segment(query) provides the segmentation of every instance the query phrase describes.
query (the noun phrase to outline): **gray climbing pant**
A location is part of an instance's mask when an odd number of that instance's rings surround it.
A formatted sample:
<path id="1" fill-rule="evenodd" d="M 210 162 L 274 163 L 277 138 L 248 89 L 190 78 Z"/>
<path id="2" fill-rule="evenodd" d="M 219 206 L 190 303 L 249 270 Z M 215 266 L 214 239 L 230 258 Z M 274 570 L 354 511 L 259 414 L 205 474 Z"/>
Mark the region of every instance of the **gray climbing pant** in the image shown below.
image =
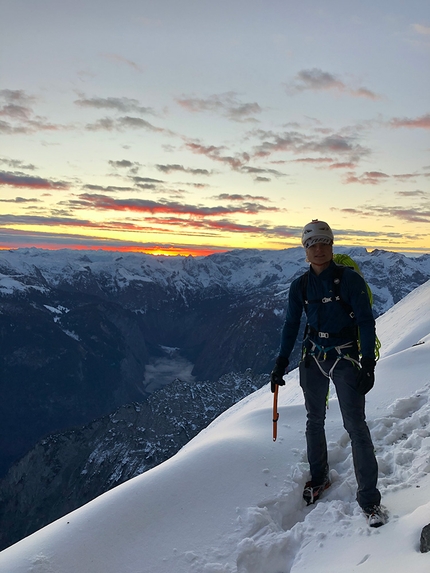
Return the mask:
<path id="1" fill-rule="evenodd" d="M 372 441 L 365 417 L 365 397 L 357 392 L 357 368 L 346 359 L 341 359 L 333 371 L 333 382 L 335 386 L 344 426 L 351 439 L 352 454 L 355 473 L 358 486 L 357 493 L 357 501 L 362 508 L 380 504 L 381 496 L 377 488 L 378 468 Z M 328 473 L 328 464 L 327 447 L 325 431 L 326 401 L 329 388 L 329 378 L 322 373 L 320 367 L 326 372 L 329 372 L 334 363 L 334 359 L 321 360 L 318 365 L 313 357 L 307 356 L 300 364 L 299 368 L 300 376 L 300 384 L 303 389 L 307 414 L 306 430 L 307 452 L 310 468 L 311 480 L 322 484 Z"/>

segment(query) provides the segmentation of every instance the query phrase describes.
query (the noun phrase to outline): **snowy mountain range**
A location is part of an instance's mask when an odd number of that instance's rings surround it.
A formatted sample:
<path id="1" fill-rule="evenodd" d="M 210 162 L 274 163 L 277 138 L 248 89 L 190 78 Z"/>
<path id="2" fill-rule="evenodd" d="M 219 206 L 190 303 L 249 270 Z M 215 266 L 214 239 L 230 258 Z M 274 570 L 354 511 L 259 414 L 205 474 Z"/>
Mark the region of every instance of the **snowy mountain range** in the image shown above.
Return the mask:
<path id="1" fill-rule="evenodd" d="M 0 365 L 2 400 L 0 404 L 0 471 L 6 476 L 0 483 L 0 519 L 8 525 L 2 529 L 0 547 L 4 547 L 124 481 L 165 461 L 227 408 L 265 383 L 277 352 L 289 285 L 306 267 L 302 248 L 282 251 L 241 250 L 207 257 L 157 257 L 137 254 L 129 255 L 99 251 L 43 251 L 31 248 L 0 253 L 0 335 L 4 352 Z M 354 249 L 353 253 L 373 291 L 375 315 L 381 314 L 430 277 L 430 255 L 412 258 L 389 252 Z"/>
<path id="2" fill-rule="evenodd" d="M 419 534 L 430 520 L 430 281 L 412 292 L 377 320 L 377 332 L 382 343 L 381 358 L 377 365 L 375 387 L 367 396 L 367 414 L 379 465 L 379 486 L 390 517 L 387 524 L 376 530 L 369 529 L 355 501 L 356 487 L 349 440 L 342 426 L 335 390 L 331 391 L 327 420 L 327 430 L 332 486 L 315 506 L 305 507 L 300 494 L 308 475 L 305 451 L 305 413 L 296 369 L 292 371 L 280 392 L 278 441 L 272 441 L 272 396 L 269 385 L 264 386 L 229 409 L 167 461 L 110 491 L 0 553 L 0 570 L 9 573 L 24 573 L 50 571 L 65 573 L 115 573 L 126 571 L 132 573 L 320 573 L 377 573 L 381 571 L 427 573 L 430 566 L 430 554 L 419 553 Z"/>

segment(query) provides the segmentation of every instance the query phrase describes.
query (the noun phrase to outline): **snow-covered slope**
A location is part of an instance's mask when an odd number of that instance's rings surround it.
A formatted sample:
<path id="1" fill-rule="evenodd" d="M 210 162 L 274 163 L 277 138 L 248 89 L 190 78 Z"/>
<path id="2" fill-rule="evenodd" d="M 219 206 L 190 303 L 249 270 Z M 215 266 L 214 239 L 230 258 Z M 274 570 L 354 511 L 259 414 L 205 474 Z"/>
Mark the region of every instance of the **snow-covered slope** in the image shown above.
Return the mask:
<path id="1" fill-rule="evenodd" d="M 379 573 L 382 569 L 395 573 L 429 573 L 430 554 L 419 554 L 419 533 L 430 520 L 430 282 L 426 282 L 378 320 L 377 329 L 383 346 L 375 387 L 368 396 L 367 410 L 380 468 L 379 486 L 390 515 L 390 523 L 377 530 L 369 529 L 355 501 L 355 486 L 349 441 L 342 426 L 335 394 L 331 395 L 327 421 L 332 487 L 316 506 L 305 508 L 301 498 L 301 490 L 307 475 L 304 434 L 305 416 L 296 371 L 289 373 L 287 386 L 281 389 L 278 441 L 272 442 L 272 395 L 268 386 L 263 388 L 228 410 L 167 462 L 101 496 L 92 502 L 0 553 L 0 572 L 5 573 L 119 573 L 350 573 Z"/>

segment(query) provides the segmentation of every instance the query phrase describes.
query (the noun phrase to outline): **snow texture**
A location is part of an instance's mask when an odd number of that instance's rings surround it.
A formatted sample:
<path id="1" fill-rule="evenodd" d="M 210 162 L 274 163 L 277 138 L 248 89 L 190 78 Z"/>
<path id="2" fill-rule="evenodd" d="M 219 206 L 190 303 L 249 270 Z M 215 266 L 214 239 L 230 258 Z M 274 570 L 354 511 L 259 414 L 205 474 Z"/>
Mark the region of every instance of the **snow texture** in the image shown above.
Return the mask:
<path id="1" fill-rule="evenodd" d="M 307 475 L 304 432 L 305 416 L 297 369 L 288 375 L 286 386 L 280 390 L 278 441 L 272 441 L 272 396 L 269 385 L 247 397 L 223 414 L 168 461 L 104 494 L 95 500 L 0 553 L 1 573 L 260 573 L 378 573 L 382 571 L 426 573 L 430 572 L 430 553 L 419 552 L 420 531 L 430 520 L 430 282 L 426 282 L 377 320 L 377 331 L 382 343 L 381 358 L 377 366 L 375 388 L 368 394 L 367 413 L 379 464 L 379 484 L 390 519 L 386 525 L 378 529 L 369 528 L 355 500 L 355 484 L 349 439 L 342 426 L 336 396 L 332 389 L 327 416 L 327 430 L 332 486 L 315 506 L 305 507 L 300 495 Z"/>

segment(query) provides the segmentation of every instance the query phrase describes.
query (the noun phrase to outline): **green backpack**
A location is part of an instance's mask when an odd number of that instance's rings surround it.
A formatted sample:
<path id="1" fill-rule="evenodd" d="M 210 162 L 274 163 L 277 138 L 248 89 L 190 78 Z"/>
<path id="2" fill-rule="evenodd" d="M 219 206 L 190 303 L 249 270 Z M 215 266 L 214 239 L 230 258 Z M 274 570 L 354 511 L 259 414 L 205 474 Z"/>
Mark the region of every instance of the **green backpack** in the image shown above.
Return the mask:
<path id="1" fill-rule="evenodd" d="M 349 255 L 345 254 L 333 254 L 333 260 L 337 265 L 342 266 L 348 267 L 352 269 L 357 272 L 364 278 L 358 264 Z M 375 360 L 378 360 L 380 356 L 381 343 L 378 337 L 376 335 L 375 340 Z M 367 281 L 365 281 L 366 286 L 371 306 L 373 305 L 373 295 Z M 360 340 L 358 340 L 359 346 L 360 348 Z"/>

